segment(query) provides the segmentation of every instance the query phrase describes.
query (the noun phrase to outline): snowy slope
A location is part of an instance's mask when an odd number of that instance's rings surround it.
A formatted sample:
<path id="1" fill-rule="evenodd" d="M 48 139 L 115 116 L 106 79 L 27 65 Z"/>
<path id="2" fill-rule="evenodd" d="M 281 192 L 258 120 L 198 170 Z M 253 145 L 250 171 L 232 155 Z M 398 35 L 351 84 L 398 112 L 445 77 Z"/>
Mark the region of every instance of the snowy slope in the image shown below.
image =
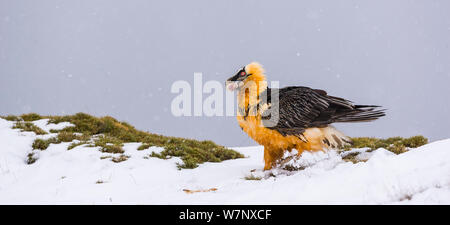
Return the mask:
<path id="1" fill-rule="evenodd" d="M 175 163 L 180 159 L 173 158 L 166 160 L 147 157 L 152 151 L 162 151 L 156 147 L 141 151 L 136 150 L 140 143 L 130 143 L 125 145 L 125 154 L 131 156 L 127 161 L 115 163 L 108 159 L 99 159 L 111 154 L 80 146 L 68 151 L 69 143 L 53 144 L 46 150 L 39 153 L 39 158 L 33 165 L 26 164 L 27 154 L 31 152 L 31 144 L 37 136 L 33 133 L 11 129 L 13 123 L 0 118 L 0 204 L 450 204 L 450 139 L 435 142 L 399 155 L 395 155 L 383 149 L 365 155 L 369 161 L 355 164 L 343 161 L 340 155 L 332 150 L 326 153 L 305 154 L 295 163 L 309 166 L 305 170 L 293 172 L 275 170 L 268 172 L 261 171 L 263 164 L 263 156 L 262 147 L 234 148 L 249 157 L 242 159 L 230 160 L 219 163 L 205 163 L 194 169 L 177 170 Z M 60 129 L 71 124 L 46 125 L 46 120 L 33 122 L 45 130 Z M 201 190 L 217 187 L 217 191 L 201 193 L 187 194 L 182 189 Z M 252 174 L 263 179 L 259 180 L 247 180 L 243 178 Z"/>

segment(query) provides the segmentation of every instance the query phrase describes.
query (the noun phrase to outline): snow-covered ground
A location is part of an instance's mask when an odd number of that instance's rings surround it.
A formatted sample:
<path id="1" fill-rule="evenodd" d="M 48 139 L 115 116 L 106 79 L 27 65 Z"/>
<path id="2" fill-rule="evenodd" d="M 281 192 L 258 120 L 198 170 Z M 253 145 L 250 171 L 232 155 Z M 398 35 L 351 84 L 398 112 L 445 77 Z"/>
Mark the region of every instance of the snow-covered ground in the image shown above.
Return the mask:
<path id="1" fill-rule="evenodd" d="M 263 154 L 262 147 L 234 148 L 248 157 L 216 163 L 205 163 L 194 169 L 178 170 L 175 163 L 181 161 L 176 158 L 164 160 L 147 156 L 153 151 L 162 151 L 158 147 L 142 151 L 136 150 L 140 143 L 131 143 L 124 145 L 125 152 L 130 158 L 124 162 L 116 163 L 100 157 L 111 155 L 92 148 L 80 146 L 67 151 L 69 143 L 53 144 L 45 151 L 39 151 L 38 160 L 29 166 L 26 162 L 27 154 L 31 152 L 31 144 L 36 137 L 34 133 L 11 129 L 13 123 L 0 118 L 0 204 L 450 204 L 450 139 L 435 142 L 399 155 L 395 155 L 383 149 L 359 155 L 368 161 L 355 164 L 343 161 L 340 154 L 333 151 L 312 154 L 306 153 L 294 164 L 307 166 L 304 170 L 292 172 L 277 169 L 263 173 Z M 59 129 L 71 124 L 46 125 L 46 120 L 33 122 L 44 130 Z M 217 187 L 216 191 L 187 194 L 182 189 L 197 190 L 205 190 Z M 248 180 L 243 178 L 251 176 L 263 178 L 259 180 Z"/>

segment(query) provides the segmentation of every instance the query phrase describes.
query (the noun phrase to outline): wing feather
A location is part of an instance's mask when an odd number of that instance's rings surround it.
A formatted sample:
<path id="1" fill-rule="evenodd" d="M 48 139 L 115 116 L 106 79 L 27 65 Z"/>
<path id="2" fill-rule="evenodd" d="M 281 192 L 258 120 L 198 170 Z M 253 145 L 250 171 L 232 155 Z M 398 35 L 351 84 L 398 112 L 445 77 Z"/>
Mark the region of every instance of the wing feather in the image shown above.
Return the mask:
<path id="1" fill-rule="evenodd" d="M 385 115 L 383 110 L 375 110 L 378 106 L 354 105 L 351 101 L 341 98 L 327 95 L 325 91 L 317 89 L 313 89 L 306 87 L 295 87 L 293 86 L 280 89 L 276 89 L 279 97 L 278 102 L 279 110 L 268 110 L 272 113 L 278 113 L 279 122 L 274 125 L 267 126 L 267 128 L 276 130 L 283 135 L 293 135 L 301 137 L 305 129 L 313 127 L 324 127 L 334 122 L 360 122 L 373 120 Z M 267 101 L 273 104 L 276 99 L 271 99 L 271 89 L 269 89 L 263 94 L 267 95 Z M 263 114 L 263 119 L 268 120 L 271 116 Z"/>

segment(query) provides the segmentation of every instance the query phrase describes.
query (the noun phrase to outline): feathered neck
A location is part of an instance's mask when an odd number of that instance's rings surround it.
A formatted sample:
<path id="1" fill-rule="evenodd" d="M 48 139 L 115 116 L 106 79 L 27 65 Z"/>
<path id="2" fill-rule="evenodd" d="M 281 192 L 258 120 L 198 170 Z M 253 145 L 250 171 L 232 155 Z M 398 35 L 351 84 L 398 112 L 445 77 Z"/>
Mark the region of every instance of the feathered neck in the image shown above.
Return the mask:
<path id="1" fill-rule="evenodd" d="M 251 75 L 244 81 L 244 83 L 243 87 L 251 88 L 255 88 L 256 86 L 257 93 L 258 95 L 267 89 L 267 84 L 266 77 L 264 73 L 264 69 L 263 69 L 262 65 L 256 62 L 252 62 L 245 67 L 246 72 Z"/>
<path id="2" fill-rule="evenodd" d="M 259 63 L 254 62 L 249 64 L 245 67 L 246 73 L 250 75 L 243 82 L 245 83 L 241 87 L 238 92 L 238 104 L 240 108 L 247 108 L 254 105 L 258 104 L 260 101 L 260 94 L 266 90 L 267 90 L 267 83 L 266 78 L 264 74 L 264 70 Z"/>

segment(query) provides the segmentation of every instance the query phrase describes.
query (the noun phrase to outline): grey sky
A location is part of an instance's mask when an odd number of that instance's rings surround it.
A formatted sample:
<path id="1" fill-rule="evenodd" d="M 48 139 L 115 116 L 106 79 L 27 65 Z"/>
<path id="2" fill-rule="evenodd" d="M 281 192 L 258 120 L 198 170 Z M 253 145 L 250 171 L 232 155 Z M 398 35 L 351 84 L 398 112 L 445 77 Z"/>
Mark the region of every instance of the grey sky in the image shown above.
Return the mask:
<path id="1" fill-rule="evenodd" d="M 254 60 L 258 61 L 265 66 L 269 80 L 280 80 L 280 86 L 299 85 L 323 89 L 334 95 L 346 98 L 360 104 L 380 104 L 388 109 L 386 118 L 370 123 L 337 125 L 341 130 L 352 136 L 407 136 L 422 134 L 435 140 L 449 137 L 450 115 L 450 1 L 406 0 L 361 1 L 357 0 L 333 1 L 235 1 L 193 1 L 136 1 L 86 0 L 70 1 L 42 0 L 38 1 L 0 0 L 0 114 L 19 114 L 33 112 L 44 114 L 69 114 L 84 112 L 96 115 L 110 115 L 133 124 L 138 128 L 160 134 L 212 140 L 227 146 L 255 145 L 240 129 L 235 119 L 230 117 L 173 117 L 170 111 L 170 104 L 175 95 L 169 92 L 172 82 L 179 80 L 193 81 L 193 72 L 202 72 L 205 80 L 225 80 L 240 67 Z"/>

